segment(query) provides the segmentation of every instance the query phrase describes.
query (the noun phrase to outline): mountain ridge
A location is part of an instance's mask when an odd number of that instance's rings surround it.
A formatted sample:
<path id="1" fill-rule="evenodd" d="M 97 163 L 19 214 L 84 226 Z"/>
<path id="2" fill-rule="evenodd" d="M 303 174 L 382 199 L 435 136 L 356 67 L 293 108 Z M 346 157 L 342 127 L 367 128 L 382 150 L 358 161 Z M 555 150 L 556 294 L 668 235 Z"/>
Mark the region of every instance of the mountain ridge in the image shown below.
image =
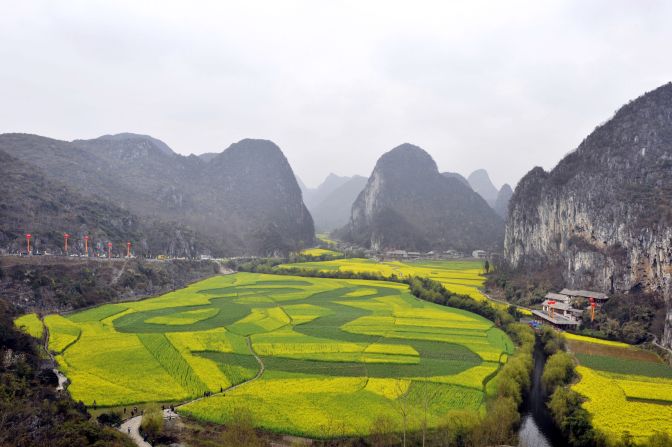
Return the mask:
<path id="1" fill-rule="evenodd" d="M 195 156 L 184 156 L 163 150 L 154 138 L 134 134 L 68 142 L 27 134 L 1 134 L 0 149 L 37 167 L 51 180 L 58 180 L 76 192 L 85 196 L 105 197 L 118 206 L 142 218 L 178 222 L 192 228 L 212 243 L 211 252 L 217 254 L 265 254 L 295 250 L 312 242 L 314 235 L 312 218 L 303 204 L 300 191 L 291 168 L 279 147 L 270 141 L 246 139 L 231 145 L 207 163 Z M 230 161 L 238 170 L 223 169 L 221 159 Z M 260 211 L 261 202 L 268 207 L 269 212 Z"/>

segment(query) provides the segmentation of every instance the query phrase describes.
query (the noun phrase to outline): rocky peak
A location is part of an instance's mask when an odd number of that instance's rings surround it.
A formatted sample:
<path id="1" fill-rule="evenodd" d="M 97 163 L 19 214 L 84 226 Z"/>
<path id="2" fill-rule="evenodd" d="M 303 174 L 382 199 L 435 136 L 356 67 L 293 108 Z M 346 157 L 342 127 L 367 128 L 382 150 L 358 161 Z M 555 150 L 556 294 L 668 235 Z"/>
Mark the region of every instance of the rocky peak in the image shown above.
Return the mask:
<path id="1" fill-rule="evenodd" d="M 509 184 L 504 184 L 498 193 L 497 198 L 493 207 L 493 208 L 498 215 L 504 219 L 506 219 L 508 212 L 508 207 L 510 199 L 513 194 L 513 190 Z"/>
<path id="2" fill-rule="evenodd" d="M 663 296 L 669 303 L 672 298 L 672 84 L 667 84 L 623 106 L 609 121 L 595 129 L 579 146 L 548 173 L 539 168 L 532 169 L 519 183 L 510 202 L 505 242 L 505 256 L 515 268 L 538 268 L 553 264 L 562 266 L 567 286 L 617 292 L 640 290 Z M 664 341 L 672 346 L 672 309 L 669 313 Z"/>
<path id="3" fill-rule="evenodd" d="M 423 250 L 428 249 L 455 248 L 465 250 L 477 248 L 494 248 L 500 243 L 503 224 L 481 197 L 457 179 L 446 177 L 439 173 L 436 163 L 428 153 L 417 146 L 406 143 L 382 155 L 379 159 L 364 189 L 353 204 L 350 221 L 345 236 L 360 244 L 378 249 L 401 248 Z"/>
<path id="4" fill-rule="evenodd" d="M 483 197 L 492 207 L 497 199 L 498 190 L 493 184 L 486 169 L 479 169 L 469 174 L 468 181 L 473 190 Z"/>

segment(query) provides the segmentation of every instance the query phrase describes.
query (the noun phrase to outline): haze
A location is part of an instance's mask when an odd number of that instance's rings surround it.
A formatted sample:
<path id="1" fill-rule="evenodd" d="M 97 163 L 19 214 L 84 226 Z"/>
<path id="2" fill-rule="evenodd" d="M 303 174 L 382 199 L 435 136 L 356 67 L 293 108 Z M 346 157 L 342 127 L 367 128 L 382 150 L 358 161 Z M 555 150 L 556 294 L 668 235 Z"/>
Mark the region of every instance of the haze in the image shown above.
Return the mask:
<path id="1" fill-rule="evenodd" d="M 135 1 L 0 2 L 0 132 L 27 132 L 68 140 L 129 131 L 157 136 L 181 154 L 221 151 L 244 137 L 269 138 L 281 147 L 298 175 L 309 185 L 316 186 L 328 173 L 368 175 L 380 154 L 404 142 L 416 143 L 432 154 L 442 171 L 467 173 L 485 167 L 498 187 L 506 181 L 514 185 L 535 164 L 549 169 L 625 102 L 670 80 L 672 65 L 666 46 L 672 39 L 672 3 L 660 1 L 630 2 L 609 0 L 585 2 L 395 2 L 319 2 L 315 1 L 251 2 L 139 2 Z"/>

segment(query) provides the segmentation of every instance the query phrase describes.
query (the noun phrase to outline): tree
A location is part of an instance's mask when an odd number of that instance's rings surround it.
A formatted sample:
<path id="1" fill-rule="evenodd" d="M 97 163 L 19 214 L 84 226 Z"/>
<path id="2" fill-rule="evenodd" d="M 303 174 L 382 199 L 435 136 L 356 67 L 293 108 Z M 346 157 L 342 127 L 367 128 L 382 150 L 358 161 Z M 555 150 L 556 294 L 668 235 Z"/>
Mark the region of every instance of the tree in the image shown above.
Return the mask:
<path id="1" fill-rule="evenodd" d="M 260 447 L 264 445 L 263 441 L 259 437 L 254 429 L 254 425 L 252 416 L 249 410 L 245 408 L 238 407 L 233 409 L 233 413 L 231 421 L 227 424 L 224 445 L 232 445 L 243 447 Z"/>
<path id="2" fill-rule="evenodd" d="M 386 447 L 398 444 L 399 440 L 395 433 L 394 421 L 390 417 L 383 415 L 379 415 L 373 422 L 371 426 L 371 432 L 370 439 L 373 447 Z"/>
<path id="3" fill-rule="evenodd" d="M 419 390 L 420 402 L 423 411 L 422 424 L 422 447 L 425 447 L 428 422 L 428 416 L 431 405 L 438 399 L 440 394 L 439 392 L 440 388 L 427 382 L 424 382 L 418 385 Z"/>
<path id="4" fill-rule="evenodd" d="M 408 393 L 408 389 L 405 385 L 405 382 L 401 379 L 397 379 L 395 386 L 396 399 L 394 401 L 396 405 L 396 409 L 401 417 L 402 421 L 402 434 L 403 432 L 402 441 L 402 446 L 406 447 L 406 439 L 407 425 L 408 419 L 410 412 L 410 405 Z"/>
<path id="5" fill-rule="evenodd" d="M 141 420 L 140 430 L 146 439 L 148 439 L 152 444 L 159 437 L 164 427 L 163 413 L 157 405 L 153 405 L 145 410 Z"/>

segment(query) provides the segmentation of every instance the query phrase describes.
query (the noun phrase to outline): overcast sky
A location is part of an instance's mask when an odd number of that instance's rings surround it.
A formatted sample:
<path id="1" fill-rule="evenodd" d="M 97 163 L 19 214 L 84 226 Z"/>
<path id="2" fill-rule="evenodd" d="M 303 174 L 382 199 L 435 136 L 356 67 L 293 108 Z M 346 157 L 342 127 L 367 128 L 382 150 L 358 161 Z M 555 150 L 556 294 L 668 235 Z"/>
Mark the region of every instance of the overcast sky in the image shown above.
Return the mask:
<path id="1" fill-rule="evenodd" d="M 281 147 L 298 175 L 310 186 L 316 186 L 328 173 L 369 175 L 379 155 L 406 141 L 419 145 L 432 155 L 441 169 L 467 174 L 478 168 L 488 169 L 495 184 L 514 183 L 536 164 L 550 169 L 597 125 L 608 119 L 620 105 L 672 79 L 672 1 L 459 1 L 268 1 L 207 2 L 127 1 L 0 1 L 0 132 L 27 132 L 68 140 L 128 131 L 153 135 L 183 154 L 219 151 L 245 137 L 272 139 Z"/>

